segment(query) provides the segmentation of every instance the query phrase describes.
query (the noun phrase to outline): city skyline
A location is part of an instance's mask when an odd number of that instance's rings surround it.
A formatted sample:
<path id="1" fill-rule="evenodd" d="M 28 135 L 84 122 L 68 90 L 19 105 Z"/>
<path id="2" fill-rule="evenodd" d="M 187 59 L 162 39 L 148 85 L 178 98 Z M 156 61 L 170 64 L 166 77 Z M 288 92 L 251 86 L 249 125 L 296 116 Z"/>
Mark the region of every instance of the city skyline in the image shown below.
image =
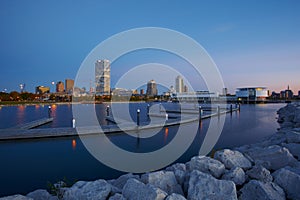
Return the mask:
<path id="1" fill-rule="evenodd" d="M 237 87 L 245 87 L 266 86 L 271 91 L 279 92 L 286 89 L 288 84 L 295 95 L 300 89 L 300 81 L 298 77 L 300 73 L 300 62 L 299 58 L 300 46 L 300 12 L 300 2 L 296 1 L 261 2 L 217 1 L 206 2 L 200 1 L 191 1 L 187 3 L 154 1 L 141 3 L 137 1 L 111 3 L 103 1 L 78 2 L 68 1 L 63 2 L 39 1 L 29 2 L 4 0 L 0 2 L 0 20 L 2 24 L 0 38 L 1 45 L 0 62 L 1 69 L 0 82 L 0 92 L 7 88 L 7 91 L 20 91 L 19 85 L 25 83 L 25 90 L 33 92 L 38 85 L 51 86 L 51 82 L 57 82 L 67 77 L 74 80 L 81 63 L 90 51 L 98 44 L 114 34 L 133 28 L 150 26 L 170 28 L 188 35 L 202 45 L 210 55 L 219 69 L 229 93 L 233 93 Z M 112 76 L 112 85 L 114 85 L 122 74 L 138 64 L 159 61 L 178 68 L 186 68 L 185 63 L 179 63 L 170 56 L 146 52 L 141 56 L 133 56 L 111 64 L 111 69 L 118 69 Z M 187 72 L 188 81 L 193 81 L 192 72 Z M 107 8 L 99 12 L 99 7 Z M 200 87 L 194 89 L 199 91 Z"/>

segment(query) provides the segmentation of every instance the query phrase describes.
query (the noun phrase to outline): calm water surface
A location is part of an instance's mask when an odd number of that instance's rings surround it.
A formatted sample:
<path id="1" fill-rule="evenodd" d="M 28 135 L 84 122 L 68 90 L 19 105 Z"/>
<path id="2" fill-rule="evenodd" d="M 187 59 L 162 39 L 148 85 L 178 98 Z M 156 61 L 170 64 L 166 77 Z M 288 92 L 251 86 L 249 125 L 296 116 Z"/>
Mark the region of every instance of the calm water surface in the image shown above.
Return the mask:
<path id="1" fill-rule="evenodd" d="M 78 137 L 72 137 L 70 138 L 42 139 L 38 140 L 30 140 L 14 142 L 0 142 L 0 196 L 3 196 L 18 193 L 25 194 L 39 188 L 47 188 L 47 183 L 54 183 L 65 178 L 70 181 L 82 180 L 109 179 L 115 178 L 124 173 L 108 167 L 96 160 L 86 149 L 81 141 Z M 241 112 L 236 112 L 226 115 L 226 122 L 220 138 L 215 147 L 215 149 L 238 146 L 259 141 L 264 137 L 274 133 L 279 126 L 276 122 L 276 112 L 279 108 L 284 106 L 284 104 L 260 104 L 258 105 L 242 105 Z M 109 139 L 115 144 L 126 150 L 134 152 L 147 152 L 159 149 L 170 142 L 175 135 L 178 127 L 174 126 L 158 130 L 157 134 L 150 138 L 137 140 L 136 138 L 123 134 L 110 135 Z M 6 128 L 48 116 L 48 106 L 9 106 L 0 108 L 0 128 Z M 72 105 L 52 105 L 52 115 L 55 120 L 51 123 L 40 128 L 59 127 L 71 127 L 72 111 Z M 200 147 L 207 130 L 210 120 L 208 119 L 202 122 L 195 138 L 192 144 L 188 149 L 176 162 L 185 162 L 198 153 Z M 105 116 L 105 112 L 106 105 L 100 104 L 96 106 L 100 124 L 108 124 L 101 116 Z M 134 111 L 140 107 L 143 113 L 146 109 L 147 104 L 138 103 L 134 104 L 130 104 L 130 110 Z M 136 119 L 135 112 L 131 112 L 132 119 Z M 141 120 L 147 120 L 146 115 L 141 115 Z M 92 140 L 92 135 L 83 139 Z M 188 129 L 189 124 L 185 125 Z"/>

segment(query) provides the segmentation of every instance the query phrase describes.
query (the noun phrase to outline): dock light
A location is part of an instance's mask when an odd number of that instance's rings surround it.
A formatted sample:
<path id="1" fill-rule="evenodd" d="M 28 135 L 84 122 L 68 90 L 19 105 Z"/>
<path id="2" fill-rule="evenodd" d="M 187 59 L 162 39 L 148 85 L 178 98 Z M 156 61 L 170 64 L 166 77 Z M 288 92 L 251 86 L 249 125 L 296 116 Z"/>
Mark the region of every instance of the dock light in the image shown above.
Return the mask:
<path id="1" fill-rule="evenodd" d="M 137 109 L 137 126 L 141 125 L 140 124 L 140 109 Z"/>

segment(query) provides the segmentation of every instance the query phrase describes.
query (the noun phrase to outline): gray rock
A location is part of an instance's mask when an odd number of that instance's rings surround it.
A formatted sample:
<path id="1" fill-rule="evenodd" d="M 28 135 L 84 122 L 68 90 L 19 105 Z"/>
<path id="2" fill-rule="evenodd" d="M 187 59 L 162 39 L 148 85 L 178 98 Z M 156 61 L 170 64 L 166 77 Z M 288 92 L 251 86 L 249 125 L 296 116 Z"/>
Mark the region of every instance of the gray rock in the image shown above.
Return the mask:
<path id="1" fill-rule="evenodd" d="M 183 196 L 179 194 L 173 193 L 171 195 L 167 196 L 168 197 L 164 200 L 185 200 L 187 199 Z"/>
<path id="2" fill-rule="evenodd" d="M 260 165 L 255 165 L 253 168 L 247 171 L 246 170 L 246 174 L 252 179 L 254 179 L 264 182 L 272 182 L 273 178 L 269 170 L 268 170 L 262 166 Z"/>
<path id="3" fill-rule="evenodd" d="M 186 165 L 182 163 L 178 163 L 176 164 L 175 164 L 171 166 L 166 168 L 166 171 L 173 171 L 174 174 L 178 184 L 183 185 L 185 179 L 186 169 Z"/>
<path id="4" fill-rule="evenodd" d="M 286 193 L 288 198 L 293 199 L 300 199 L 300 175 L 297 174 L 287 169 L 283 168 L 284 169 L 277 170 L 277 171 L 273 173 L 274 181 L 276 183 L 281 187 L 283 188 Z"/>
<path id="5" fill-rule="evenodd" d="M 123 194 L 124 197 L 130 200 L 142 200 L 140 199 L 147 200 L 164 200 L 167 195 L 167 193 L 158 188 L 155 187 L 151 185 L 146 185 L 143 183 L 135 179 L 129 179 L 125 185 L 124 185 L 122 194 Z"/>
<path id="6" fill-rule="evenodd" d="M 240 191 L 241 195 L 239 196 L 239 200 L 254 200 L 252 199 L 259 200 L 285 200 L 285 194 L 283 190 L 277 185 L 271 182 L 265 183 L 255 180 L 251 180 L 249 183 L 245 184 L 245 185 Z"/>
<path id="7" fill-rule="evenodd" d="M 188 192 L 188 199 L 192 200 L 209 199 L 224 199 L 228 200 L 232 199 L 236 200 L 237 198 L 236 192 L 236 188 L 233 182 L 224 180 L 219 180 L 208 174 L 195 170 L 191 173 L 190 178 Z"/>
<path id="8" fill-rule="evenodd" d="M 126 200 L 126 198 L 121 194 L 117 193 L 115 194 L 108 199 L 110 200 Z"/>
<path id="9" fill-rule="evenodd" d="M 195 156 L 186 164 L 189 171 L 197 170 L 201 171 L 205 173 L 208 173 L 212 175 L 216 178 L 219 178 L 225 171 L 225 166 L 220 161 L 213 159 L 209 157 L 203 156 Z"/>
<path id="10" fill-rule="evenodd" d="M 300 133 L 296 131 L 294 131 L 290 130 L 292 131 L 287 131 L 286 130 L 285 135 L 287 142 L 288 143 L 300 143 Z"/>
<path id="11" fill-rule="evenodd" d="M 32 198 L 28 197 L 18 194 L 16 195 L 14 195 L 0 198 L 0 200 L 34 200 Z"/>
<path id="12" fill-rule="evenodd" d="M 58 197 L 53 196 L 50 194 L 49 194 L 47 190 L 37 189 L 39 190 L 36 190 L 27 194 L 26 196 L 31 198 L 35 200 L 58 200 Z"/>
<path id="13" fill-rule="evenodd" d="M 238 151 L 228 150 L 230 149 L 223 149 L 225 150 L 218 151 L 215 153 L 214 158 L 220 161 L 224 164 L 227 169 L 230 169 L 236 167 L 240 167 L 245 170 L 251 168 L 252 164 L 251 163 L 243 154 Z"/>
<path id="14" fill-rule="evenodd" d="M 142 182 L 143 182 L 146 184 L 150 184 L 161 189 L 169 194 L 175 193 L 179 194 L 183 194 L 183 191 L 180 185 L 178 184 L 174 174 L 172 171 L 156 171 L 158 172 L 147 173 L 142 175 L 141 178 Z"/>
<path id="15" fill-rule="evenodd" d="M 63 195 L 63 199 L 66 200 L 78 199 L 79 200 L 87 199 L 92 200 L 106 200 L 109 195 L 111 191 L 111 185 L 109 184 L 104 180 L 99 180 L 89 182 L 79 181 L 74 184 L 71 188 L 66 189 Z"/>
<path id="16" fill-rule="evenodd" d="M 138 180 L 139 180 L 139 175 L 134 175 L 131 173 L 127 173 L 129 174 L 125 174 L 114 180 L 111 184 L 116 187 L 120 189 L 121 191 L 122 189 L 126 183 L 128 179 L 129 180 L 130 178 L 134 178 Z"/>
<path id="17" fill-rule="evenodd" d="M 233 168 L 225 173 L 222 177 L 223 180 L 228 180 L 232 181 L 237 185 L 243 185 L 244 181 L 245 183 L 246 178 L 245 174 L 242 168 L 238 167 L 234 167 L 236 168 Z"/>
<path id="18" fill-rule="evenodd" d="M 186 165 L 183 163 L 178 163 L 174 164 L 166 168 L 166 171 L 173 171 L 173 172 L 177 170 L 186 171 Z"/>
<path id="19" fill-rule="evenodd" d="M 287 144 L 285 143 L 281 145 L 286 148 L 287 148 L 292 155 L 299 160 L 300 160 L 300 144 L 296 143 L 289 143 Z"/>
<path id="20" fill-rule="evenodd" d="M 279 169 L 288 165 L 293 166 L 297 161 L 293 156 L 286 148 L 278 146 L 279 145 L 275 145 L 264 148 L 259 147 L 253 148 L 246 153 L 254 160 L 256 164 L 260 164 L 264 166 L 265 168 L 275 170 Z"/>

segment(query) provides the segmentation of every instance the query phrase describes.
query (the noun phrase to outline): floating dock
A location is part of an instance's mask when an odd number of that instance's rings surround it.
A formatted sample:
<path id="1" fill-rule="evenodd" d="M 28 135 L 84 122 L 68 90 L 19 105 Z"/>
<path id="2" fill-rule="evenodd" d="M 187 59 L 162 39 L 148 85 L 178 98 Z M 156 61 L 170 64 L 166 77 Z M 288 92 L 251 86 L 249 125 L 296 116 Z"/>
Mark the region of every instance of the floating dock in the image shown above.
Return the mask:
<path id="1" fill-rule="evenodd" d="M 111 117 L 106 117 L 106 119 L 117 124 L 109 125 L 105 125 L 101 126 L 101 130 L 98 126 L 78 127 L 74 128 L 69 127 L 57 128 L 33 128 L 52 121 L 52 118 L 43 119 L 31 122 L 26 124 L 11 128 L 7 129 L 0 129 L 0 141 L 20 140 L 31 139 L 51 138 L 64 137 L 71 137 L 85 135 L 110 134 L 114 133 L 118 133 L 126 131 L 138 131 L 148 129 L 158 128 L 178 125 L 186 123 L 189 123 L 212 117 L 217 116 L 235 111 L 238 111 L 238 109 L 233 109 L 231 110 L 220 110 L 220 112 L 203 115 L 201 115 L 201 119 L 199 119 L 199 113 L 196 115 L 180 115 L 180 118 L 164 120 L 162 120 L 161 116 L 151 118 L 151 123 L 147 122 L 141 123 L 139 127 L 133 122 L 128 121 L 119 119 L 114 119 Z M 122 129 L 118 127 L 118 123 L 122 124 Z"/>

